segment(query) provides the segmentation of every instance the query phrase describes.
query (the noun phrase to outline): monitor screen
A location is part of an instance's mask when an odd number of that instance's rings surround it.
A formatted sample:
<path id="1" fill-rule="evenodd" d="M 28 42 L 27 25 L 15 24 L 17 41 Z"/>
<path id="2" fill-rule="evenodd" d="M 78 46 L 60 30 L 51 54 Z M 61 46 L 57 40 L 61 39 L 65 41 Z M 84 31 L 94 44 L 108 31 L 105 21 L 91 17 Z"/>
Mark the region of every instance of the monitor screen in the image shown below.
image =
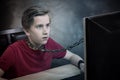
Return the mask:
<path id="1" fill-rule="evenodd" d="M 120 13 L 118 10 L 117 12 L 113 12 L 100 15 L 88 17 L 84 18 L 85 36 L 85 48 L 86 66 L 86 80 L 115 80 L 119 78 L 119 80 L 120 80 L 119 73 L 120 75 Z"/>

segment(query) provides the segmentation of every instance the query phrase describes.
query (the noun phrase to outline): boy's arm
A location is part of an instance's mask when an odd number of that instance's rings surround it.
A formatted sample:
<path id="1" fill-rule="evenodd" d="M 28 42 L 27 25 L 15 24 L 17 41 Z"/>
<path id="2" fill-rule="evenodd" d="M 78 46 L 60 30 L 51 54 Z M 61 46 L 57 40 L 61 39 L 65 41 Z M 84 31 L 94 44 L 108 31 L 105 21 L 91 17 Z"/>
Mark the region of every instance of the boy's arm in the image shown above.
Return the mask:
<path id="1" fill-rule="evenodd" d="M 67 49 L 66 56 L 65 54 L 64 59 L 66 59 L 70 61 L 70 62 L 76 66 L 81 69 L 81 71 L 85 72 L 84 71 L 84 69 L 85 65 L 84 67 L 84 62 L 82 58 L 79 56 L 73 53 L 68 50 Z"/>

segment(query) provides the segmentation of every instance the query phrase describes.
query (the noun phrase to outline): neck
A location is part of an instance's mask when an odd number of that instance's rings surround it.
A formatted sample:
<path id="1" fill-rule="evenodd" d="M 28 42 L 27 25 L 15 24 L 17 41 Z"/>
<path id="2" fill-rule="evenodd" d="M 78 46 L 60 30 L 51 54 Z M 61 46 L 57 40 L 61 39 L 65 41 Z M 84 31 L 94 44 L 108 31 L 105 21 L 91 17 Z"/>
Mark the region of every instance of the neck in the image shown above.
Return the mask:
<path id="1" fill-rule="evenodd" d="M 26 41 L 29 47 L 34 50 L 39 50 L 44 49 L 45 46 L 40 44 L 39 45 L 34 43 L 28 39 L 26 40 L 28 41 Z"/>

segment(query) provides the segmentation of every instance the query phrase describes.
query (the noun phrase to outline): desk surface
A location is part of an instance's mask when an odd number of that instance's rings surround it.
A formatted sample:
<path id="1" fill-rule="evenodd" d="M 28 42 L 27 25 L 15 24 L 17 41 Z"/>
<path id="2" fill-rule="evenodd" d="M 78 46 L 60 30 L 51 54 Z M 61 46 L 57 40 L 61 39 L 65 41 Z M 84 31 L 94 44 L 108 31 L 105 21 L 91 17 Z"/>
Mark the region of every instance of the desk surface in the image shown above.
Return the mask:
<path id="1" fill-rule="evenodd" d="M 47 70 L 40 72 L 28 75 L 20 77 L 13 79 L 11 80 L 59 80 L 70 77 L 75 76 L 79 74 L 80 74 L 80 70 L 78 68 L 71 64 L 66 64 L 68 65 L 65 65 L 58 67 Z"/>

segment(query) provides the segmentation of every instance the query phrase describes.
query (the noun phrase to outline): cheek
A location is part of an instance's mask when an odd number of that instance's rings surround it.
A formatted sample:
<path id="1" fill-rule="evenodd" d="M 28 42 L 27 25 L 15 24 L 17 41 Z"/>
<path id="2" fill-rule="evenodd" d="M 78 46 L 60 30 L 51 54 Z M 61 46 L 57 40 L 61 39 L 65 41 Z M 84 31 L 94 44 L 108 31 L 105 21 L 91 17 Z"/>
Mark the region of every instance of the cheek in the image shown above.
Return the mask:
<path id="1" fill-rule="evenodd" d="M 40 36 L 42 35 L 35 34 L 31 34 L 30 37 L 32 41 L 36 42 L 41 41 L 41 37 Z"/>
<path id="2" fill-rule="evenodd" d="M 42 34 L 39 30 L 38 32 L 33 33 L 31 36 L 33 40 L 40 41 L 42 40 Z"/>
<path id="3" fill-rule="evenodd" d="M 48 29 L 48 33 L 50 33 L 50 31 L 52 30 Z"/>
<path id="4" fill-rule="evenodd" d="M 39 31 L 37 31 L 33 33 L 32 32 L 31 36 L 36 38 L 40 38 L 42 35 L 43 34 Z"/>

